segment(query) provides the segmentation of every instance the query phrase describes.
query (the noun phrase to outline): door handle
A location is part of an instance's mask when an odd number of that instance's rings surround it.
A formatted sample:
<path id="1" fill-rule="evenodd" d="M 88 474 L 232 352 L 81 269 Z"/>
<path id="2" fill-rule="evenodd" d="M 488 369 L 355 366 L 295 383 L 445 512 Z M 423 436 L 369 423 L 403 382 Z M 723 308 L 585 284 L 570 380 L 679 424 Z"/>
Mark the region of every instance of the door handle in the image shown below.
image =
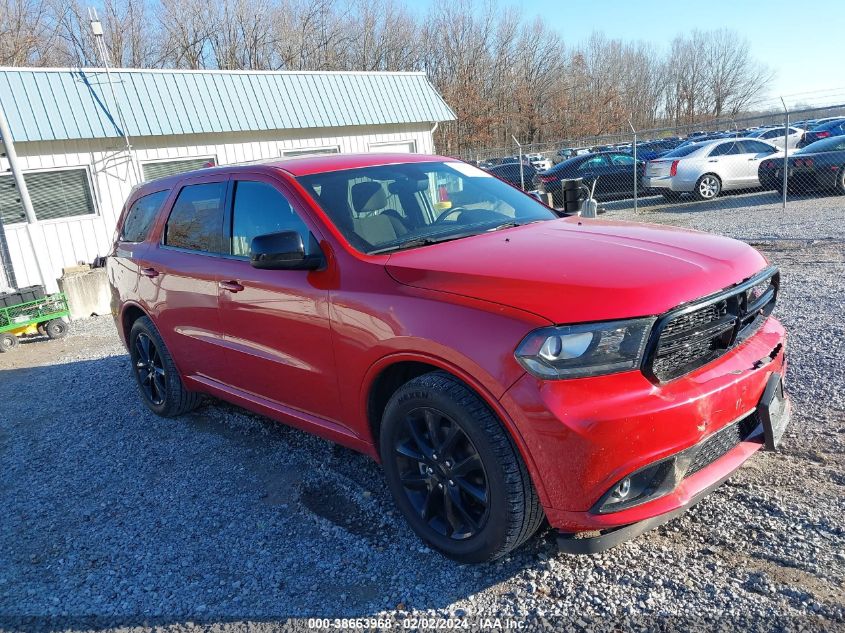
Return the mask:
<path id="1" fill-rule="evenodd" d="M 235 293 L 240 292 L 244 290 L 244 286 L 236 281 L 231 280 L 229 281 L 220 281 L 218 286 L 222 289 Z"/>
<path id="2" fill-rule="evenodd" d="M 155 269 L 151 267 L 145 267 L 140 269 L 141 274 L 149 278 L 154 278 L 158 276 L 159 272 Z"/>
<path id="3" fill-rule="evenodd" d="M 715 163 L 719 161 L 717 159 L 713 159 L 708 161 L 710 163 Z"/>

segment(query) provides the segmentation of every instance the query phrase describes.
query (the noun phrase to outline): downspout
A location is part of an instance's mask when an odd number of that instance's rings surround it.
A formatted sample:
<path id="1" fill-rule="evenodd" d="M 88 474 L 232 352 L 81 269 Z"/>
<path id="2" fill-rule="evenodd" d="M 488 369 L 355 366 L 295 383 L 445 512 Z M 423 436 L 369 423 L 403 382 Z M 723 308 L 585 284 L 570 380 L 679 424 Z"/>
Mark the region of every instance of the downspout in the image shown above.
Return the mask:
<path id="1" fill-rule="evenodd" d="M 52 276 L 48 267 L 42 256 L 46 256 L 46 249 L 36 248 L 43 243 L 43 236 L 40 232 L 35 213 L 24 177 L 17 160 L 17 156 L 11 133 L 2 104 L 0 104 L 0 137 L 4 145 L 9 166 L 13 176 L 21 203 L 27 220 L 27 234 L 33 255 L 36 260 L 40 281 L 40 285 L 45 286 L 49 292 L 54 291 L 55 281 L 48 283 Z"/>
<path id="2" fill-rule="evenodd" d="M 439 126 L 439 121 L 436 121 L 433 127 L 430 132 L 431 137 L 432 141 L 432 153 L 436 153 L 435 147 L 434 144 L 434 134 L 437 129 Z"/>

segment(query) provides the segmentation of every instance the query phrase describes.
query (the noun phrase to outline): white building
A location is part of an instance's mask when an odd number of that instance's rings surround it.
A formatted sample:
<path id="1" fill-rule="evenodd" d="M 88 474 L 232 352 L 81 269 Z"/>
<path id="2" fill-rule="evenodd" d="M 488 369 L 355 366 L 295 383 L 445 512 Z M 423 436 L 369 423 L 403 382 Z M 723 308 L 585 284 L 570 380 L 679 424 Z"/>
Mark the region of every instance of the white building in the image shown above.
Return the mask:
<path id="1" fill-rule="evenodd" d="M 395 152 L 433 153 L 432 131 L 439 122 L 455 119 L 452 111 L 422 73 L 247 72 L 147 70 L 59 69 L 0 68 L 0 118 L 7 121 L 6 151 L 0 158 L 0 265 L 0 289 L 44 284 L 52 292 L 63 268 L 108 254 L 120 209 L 133 187 L 141 181 L 212 164 L 224 165 L 310 153 Z M 32 213 L 26 213 L 9 159 L 17 154 L 16 166 L 28 189 Z"/>

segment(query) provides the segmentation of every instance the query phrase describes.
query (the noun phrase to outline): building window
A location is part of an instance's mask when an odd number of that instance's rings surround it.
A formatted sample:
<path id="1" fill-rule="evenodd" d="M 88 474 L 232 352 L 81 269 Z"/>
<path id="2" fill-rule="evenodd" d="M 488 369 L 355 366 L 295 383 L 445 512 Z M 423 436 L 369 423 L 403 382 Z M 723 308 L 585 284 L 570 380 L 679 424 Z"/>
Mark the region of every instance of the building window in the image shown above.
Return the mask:
<path id="1" fill-rule="evenodd" d="M 157 161 L 142 163 L 143 176 L 145 181 L 153 180 L 208 167 L 216 166 L 216 157 L 201 157 L 188 159 L 184 159 L 161 161 Z"/>
<path id="2" fill-rule="evenodd" d="M 286 158 L 310 155 L 316 155 L 339 154 L 340 150 L 339 146 L 325 146 L 327 147 L 305 148 L 299 148 L 288 150 L 281 150 L 281 156 Z"/>
<path id="3" fill-rule="evenodd" d="M 399 141 L 388 142 L 370 143 L 368 145 L 368 150 L 372 153 L 416 153 L 416 140 L 401 140 Z"/>
<path id="4" fill-rule="evenodd" d="M 49 171 L 29 172 L 24 174 L 27 187 L 37 220 L 41 221 L 96 214 L 88 170 L 84 168 Z M 26 218 L 14 178 L 5 174 L 0 177 L 0 220 L 5 224 L 12 224 L 26 222 Z"/>

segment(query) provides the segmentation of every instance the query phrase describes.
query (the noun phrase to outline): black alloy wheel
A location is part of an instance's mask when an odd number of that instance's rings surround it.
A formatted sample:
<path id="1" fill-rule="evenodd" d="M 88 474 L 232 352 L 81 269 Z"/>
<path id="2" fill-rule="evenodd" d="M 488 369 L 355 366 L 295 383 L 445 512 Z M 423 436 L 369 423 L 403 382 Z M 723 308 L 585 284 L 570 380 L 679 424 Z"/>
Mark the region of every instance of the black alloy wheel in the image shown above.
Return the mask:
<path id="1" fill-rule="evenodd" d="M 136 336 L 133 349 L 133 363 L 137 380 L 142 392 L 150 403 L 155 406 L 163 405 L 167 391 L 167 374 L 156 344 L 148 334 L 142 332 Z"/>
<path id="2" fill-rule="evenodd" d="M 531 478 L 511 435 L 483 399 L 465 383 L 444 371 L 433 371 L 411 379 L 395 391 L 385 407 L 379 431 L 379 451 L 387 483 L 395 503 L 411 528 L 424 542 L 446 556 L 463 563 L 475 563 L 495 560 L 520 546 L 535 533 L 544 520 L 544 514 Z"/>
<path id="3" fill-rule="evenodd" d="M 488 479 L 476 447 L 458 424 L 442 411 L 429 407 L 423 407 L 412 410 L 405 416 L 402 427 L 394 442 L 400 481 L 409 501 L 422 520 L 441 535 L 456 540 L 468 539 L 478 533 L 487 521 L 489 496 Z"/>

